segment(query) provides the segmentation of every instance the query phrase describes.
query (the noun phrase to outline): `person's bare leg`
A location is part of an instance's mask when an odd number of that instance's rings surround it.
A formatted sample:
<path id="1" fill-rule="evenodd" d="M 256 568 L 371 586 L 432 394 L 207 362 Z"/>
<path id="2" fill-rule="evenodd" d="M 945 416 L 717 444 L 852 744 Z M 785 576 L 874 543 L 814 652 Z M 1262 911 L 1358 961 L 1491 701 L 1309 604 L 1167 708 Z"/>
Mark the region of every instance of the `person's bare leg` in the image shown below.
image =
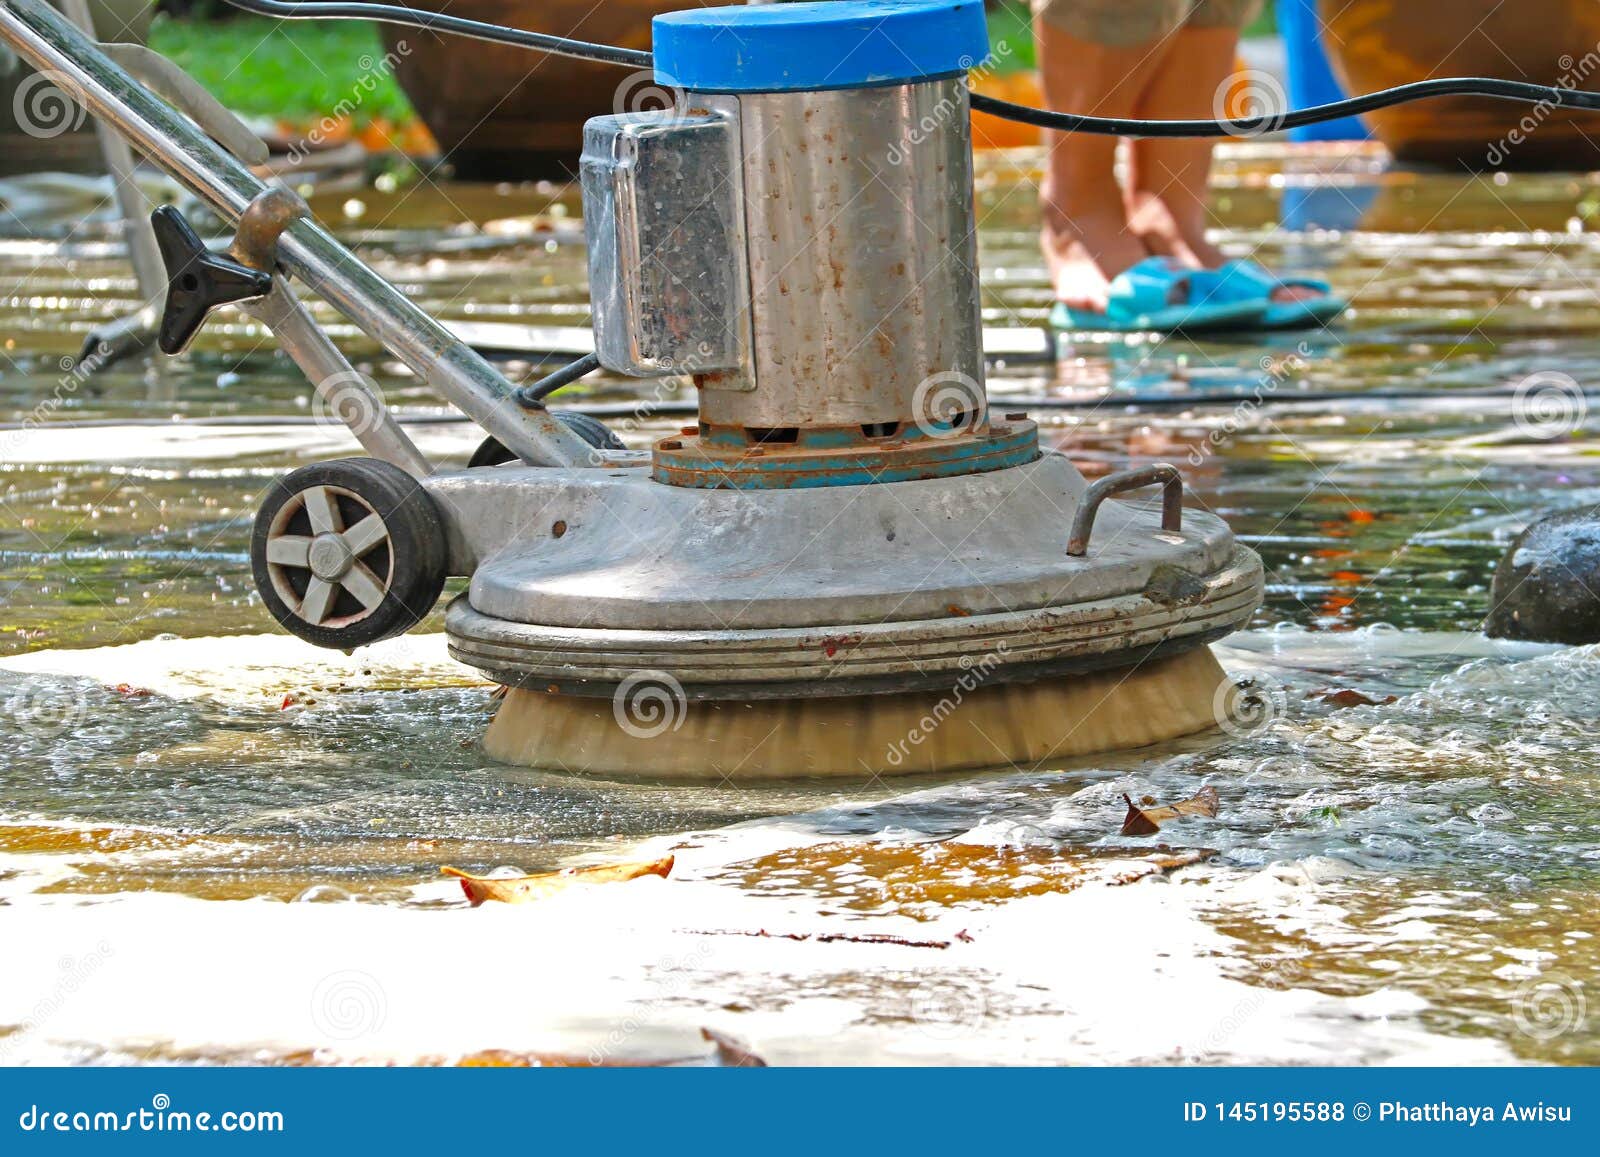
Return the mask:
<path id="1" fill-rule="evenodd" d="M 1075 308 L 1102 312 L 1110 279 L 1150 254 L 1128 225 L 1124 196 L 1115 176 L 1116 137 L 1048 132 L 1049 154 L 1041 193 L 1043 216 L 1041 244 L 1057 299 Z M 1130 116 L 1163 53 L 1149 45 L 1130 48 L 1104 46 L 1080 39 L 1043 20 L 1035 20 L 1035 30 L 1045 101 L 1051 109 L 1107 116 Z"/>
<path id="2" fill-rule="evenodd" d="M 1208 139 L 1142 139 L 1132 142 L 1126 206 L 1130 224 L 1152 252 L 1168 255 L 1195 267 L 1215 267 L 1224 257 L 1205 237 L 1208 220 L 1208 182 L 1214 142 Z M 1232 72 L 1238 39 L 1235 28 L 1185 28 L 1176 32 L 1158 73 L 1142 91 L 1135 115 L 1150 119 L 1202 119 L 1214 117 L 1215 94 Z"/>
<path id="3" fill-rule="evenodd" d="M 1214 142 L 1208 139 L 1142 139 L 1132 142 L 1126 209 L 1129 225 L 1152 253 L 1167 255 L 1195 268 L 1217 268 L 1227 257 L 1205 237 L 1209 218 L 1208 185 Z M 1143 91 L 1134 116 L 1152 119 L 1208 119 L 1215 116 L 1216 95 L 1232 74 L 1239 38 L 1237 29 L 1225 27 L 1184 27 L 1172 37 L 1173 48 L 1163 59 L 1162 66 Z M 1313 290 L 1282 287 L 1272 293 L 1275 301 L 1317 296 Z"/>

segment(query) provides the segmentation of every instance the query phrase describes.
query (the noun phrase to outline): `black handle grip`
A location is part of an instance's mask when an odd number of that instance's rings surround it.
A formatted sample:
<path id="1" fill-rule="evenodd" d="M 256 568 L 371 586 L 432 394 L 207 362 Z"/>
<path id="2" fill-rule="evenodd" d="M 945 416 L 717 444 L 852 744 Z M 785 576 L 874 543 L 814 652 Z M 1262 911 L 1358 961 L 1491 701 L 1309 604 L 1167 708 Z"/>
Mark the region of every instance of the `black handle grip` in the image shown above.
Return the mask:
<path id="1" fill-rule="evenodd" d="M 170 356 L 184 351 L 212 311 L 220 305 L 266 296 L 272 286 L 271 274 L 249 267 L 227 255 L 211 253 L 177 208 L 165 204 L 152 212 L 152 224 L 168 277 L 168 292 L 158 331 L 158 347 Z"/>

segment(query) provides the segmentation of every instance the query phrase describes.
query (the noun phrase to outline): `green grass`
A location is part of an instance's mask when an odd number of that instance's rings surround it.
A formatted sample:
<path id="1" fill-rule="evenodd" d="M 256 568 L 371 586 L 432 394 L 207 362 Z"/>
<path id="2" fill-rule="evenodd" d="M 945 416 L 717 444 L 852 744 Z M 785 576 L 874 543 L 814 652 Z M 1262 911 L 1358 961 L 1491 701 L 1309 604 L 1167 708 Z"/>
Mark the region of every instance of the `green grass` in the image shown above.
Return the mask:
<path id="1" fill-rule="evenodd" d="M 355 21 L 284 21 L 241 15 L 218 21 L 159 17 L 151 30 L 150 46 L 175 61 L 229 108 L 244 115 L 274 117 L 305 123 L 345 110 L 358 125 L 379 117 L 391 120 L 409 120 L 411 107 L 384 61 L 384 48 L 374 25 Z"/>
<path id="2" fill-rule="evenodd" d="M 995 74 L 1001 75 L 1017 71 L 1030 70 L 1036 66 L 1032 27 L 1032 19 L 1028 4 L 1012 0 L 991 9 L 988 14 L 989 34 Z"/>

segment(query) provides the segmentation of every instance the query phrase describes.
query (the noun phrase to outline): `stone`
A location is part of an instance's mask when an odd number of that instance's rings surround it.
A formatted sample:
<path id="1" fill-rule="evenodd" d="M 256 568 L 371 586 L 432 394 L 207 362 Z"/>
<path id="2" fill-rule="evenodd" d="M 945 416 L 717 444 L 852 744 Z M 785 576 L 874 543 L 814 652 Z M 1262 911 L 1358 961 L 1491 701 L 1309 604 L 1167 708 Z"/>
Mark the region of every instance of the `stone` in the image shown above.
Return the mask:
<path id="1" fill-rule="evenodd" d="M 1484 628 L 1490 637 L 1579 645 L 1600 642 L 1600 506 L 1555 513 L 1533 522 L 1513 542 L 1496 569 L 1491 590 L 1491 609 Z"/>

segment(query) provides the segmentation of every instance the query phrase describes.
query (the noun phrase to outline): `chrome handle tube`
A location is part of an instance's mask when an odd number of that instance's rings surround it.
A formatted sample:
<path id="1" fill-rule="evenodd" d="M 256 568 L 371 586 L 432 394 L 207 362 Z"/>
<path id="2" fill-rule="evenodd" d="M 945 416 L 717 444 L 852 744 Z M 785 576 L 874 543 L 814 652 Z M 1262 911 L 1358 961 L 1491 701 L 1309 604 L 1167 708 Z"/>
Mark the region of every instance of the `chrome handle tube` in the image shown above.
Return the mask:
<path id="1" fill-rule="evenodd" d="M 302 218 L 286 230 L 278 247 L 278 262 L 374 340 L 382 345 L 525 461 L 535 465 L 571 467 L 592 462 L 590 446 L 547 411 L 526 409 L 517 402 L 513 385 L 459 339 L 370 269 L 315 222 Z M 0 0 L 0 36 L 68 95 L 202 198 L 231 223 L 267 186 L 232 155 L 120 68 L 89 38 L 42 0 Z"/>

